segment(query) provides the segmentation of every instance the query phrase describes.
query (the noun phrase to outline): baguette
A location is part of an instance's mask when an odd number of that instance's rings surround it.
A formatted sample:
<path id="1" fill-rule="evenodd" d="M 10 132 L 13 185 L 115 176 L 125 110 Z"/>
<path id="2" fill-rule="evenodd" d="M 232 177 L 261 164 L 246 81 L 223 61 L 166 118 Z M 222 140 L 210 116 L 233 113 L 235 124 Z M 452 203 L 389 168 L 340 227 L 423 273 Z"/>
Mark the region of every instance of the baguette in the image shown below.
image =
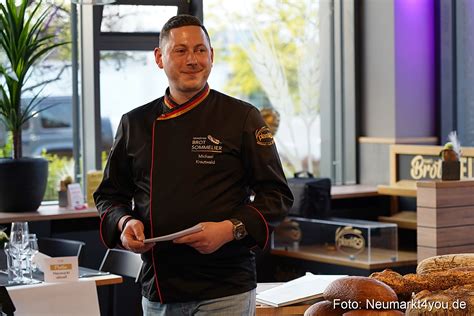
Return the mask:
<path id="1" fill-rule="evenodd" d="M 457 268 L 474 267 L 474 253 L 466 253 L 462 254 L 456 254 L 444 255 L 436 256 L 424 259 L 418 265 L 416 271 L 417 274 L 425 274 L 433 272 L 444 271 L 449 270 L 453 268 Z"/>
<path id="2" fill-rule="evenodd" d="M 473 315 L 474 311 L 474 283 L 461 286 L 455 286 L 446 290 L 436 291 L 431 292 L 427 290 L 422 291 L 413 296 L 413 304 L 409 305 L 405 315 L 412 316 L 431 316 L 435 315 L 450 316 L 464 316 Z"/>
<path id="3" fill-rule="evenodd" d="M 470 271 L 457 271 L 455 270 L 435 272 L 427 274 L 408 274 L 403 276 L 398 273 L 388 269 L 384 270 L 385 271 L 372 273 L 370 277 L 383 282 L 392 288 L 398 296 L 399 299 L 407 301 L 410 300 L 412 293 L 417 293 L 424 290 L 435 291 L 447 289 L 457 285 L 461 285 L 474 284 L 474 272 Z"/>

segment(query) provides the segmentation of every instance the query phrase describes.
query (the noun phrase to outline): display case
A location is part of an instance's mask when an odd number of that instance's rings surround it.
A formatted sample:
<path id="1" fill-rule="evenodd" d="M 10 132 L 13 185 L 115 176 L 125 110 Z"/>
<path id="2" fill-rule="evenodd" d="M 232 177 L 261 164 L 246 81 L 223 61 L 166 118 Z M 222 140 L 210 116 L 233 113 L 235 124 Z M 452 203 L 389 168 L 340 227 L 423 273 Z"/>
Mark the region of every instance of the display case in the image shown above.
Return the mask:
<path id="1" fill-rule="evenodd" d="M 370 264 L 380 262 L 393 262 L 398 260 L 398 246 L 397 225 L 392 223 L 383 223 L 363 220 L 336 218 L 331 218 L 323 220 L 294 217 L 289 217 L 277 228 L 272 236 L 271 243 L 272 249 L 276 249 L 285 250 L 289 252 L 308 253 L 312 253 L 329 258 L 334 258 L 361 262 Z"/>

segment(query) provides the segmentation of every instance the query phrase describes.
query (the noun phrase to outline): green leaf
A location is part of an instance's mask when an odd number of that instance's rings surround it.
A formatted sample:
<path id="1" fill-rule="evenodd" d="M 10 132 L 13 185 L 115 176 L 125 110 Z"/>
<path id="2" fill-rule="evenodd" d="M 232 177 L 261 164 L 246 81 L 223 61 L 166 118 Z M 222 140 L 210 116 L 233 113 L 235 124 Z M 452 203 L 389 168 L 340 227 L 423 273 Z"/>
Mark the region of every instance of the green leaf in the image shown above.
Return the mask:
<path id="1" fill-rule="evenodd" d="M 37 98 L 38 93 L 28 105 L 22 108 L 21 103 L 21 95 L 27 79 L 27 75 L 34 65 L 37 62 L 44 56 L 59 46 L 66 44 L 66 42 L 55 42 L 56 39 L 54 35 L 45 35 L 42 29 L 50 11 L 50 6 L 41 12 L 41 5 L 42 1 L 38 1 L 31 4 L 31 0 L 22 0 L 19 6 L 15 5 L 15 0 L 5 0 L 0 5 L 0 46 L 5 53 L 7 62 L 0 67 L 0 72 L 4 78 L 4 82 L 0 87 L 0 118 L 10 130 L 16 133 L 21 133 L 21 126 L 32 117 L 36 114 L 39 102 L 35 102 Z M 29 5 L 33 5 L 32 10 L 27 10 Z M 13 152 L 19 152 L 15 147 Z"/>

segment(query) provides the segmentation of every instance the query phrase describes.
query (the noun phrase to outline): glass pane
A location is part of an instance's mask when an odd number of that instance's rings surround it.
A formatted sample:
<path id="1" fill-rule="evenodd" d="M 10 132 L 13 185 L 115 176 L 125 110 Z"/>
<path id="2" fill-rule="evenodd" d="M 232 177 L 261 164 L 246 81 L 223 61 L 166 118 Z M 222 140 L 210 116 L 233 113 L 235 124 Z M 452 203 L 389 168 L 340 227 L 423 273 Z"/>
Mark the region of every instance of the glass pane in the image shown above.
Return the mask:
<path id="1" fill-rule="evenodd" d="M 101 51 L 100 60 L 101 111 L 102 118 L 110 120 L 114 136 L 115 135 L 121 116 L 127 112 L 137 107 L 145 104 L 164 95 L 165 91 L 168 86 L 168 80 L 163 71 L 156 65 L 153 52 L 119 51 Z M 209 84 L 213 89 L 222 90 L 228 74 L 226 65 L 220 63 L 213 66 L 213 73 L 209 79 Z M 120 91 L 124 93 L 117 93 Z"/>
<path id="2" fill-rule="evenodd" d="M 177 6 L 162 6 L 158 5 L 154 6 L 149 5 L 145 6 L 129 5 L 105 5 L 103 12 L 103 17 L 101 27 L 101 32 L 159 32 L 166 21 L 171 17 L 177 14 Z"/>
<path id="3" fill-rule="evenodd" d="M 68 128 L 72 127 L 72 99 L 68 97 L 58 98 L 51 97 L 46 99 L 41 103 L 40 107 L 43 111 L 35 115 L 41 118 L 41 123 L 42 127 L 47 129 Z"/>
<path id="4" fill-rule="evenodd" d="M 295 172 L 306 170 L 318 176 L 321 153 L 320 120 L 320 84 L 321 80 L 319 58 L 321 50 L 330 48 L 320 46 L 320 19 L 330 18 L 319 15 L 319 0 L 306 1 L 292 0 L 284 1 L 276 0 L 260 1 L 256 0 L 242 1 L 205 0 L 204 5 L 205 23 L 210 33 L 215 55 L 215 61 L 211 78 L 220 78 L 223 92 L 248 101 L 260 109 L 277 129 L 275 138 L 286 174 L 290 177 Z"/>
<path id="5" fill-rule="evenodd" d="M 102 51 L 100 57 L 100 75 L 101 97 L 101 115 L 110 120 L 114 135 L 117 129 L 121 116 L 125 113 L 135 108 L 153 100 L 163 95 L 168 85 L 167 80 L 163 72 L 156 66 L 153 52 L 136 52 L 124 51 L 118 52 L 106 51 Z M 124 93 L 117 93 L 120 91 Z"/>

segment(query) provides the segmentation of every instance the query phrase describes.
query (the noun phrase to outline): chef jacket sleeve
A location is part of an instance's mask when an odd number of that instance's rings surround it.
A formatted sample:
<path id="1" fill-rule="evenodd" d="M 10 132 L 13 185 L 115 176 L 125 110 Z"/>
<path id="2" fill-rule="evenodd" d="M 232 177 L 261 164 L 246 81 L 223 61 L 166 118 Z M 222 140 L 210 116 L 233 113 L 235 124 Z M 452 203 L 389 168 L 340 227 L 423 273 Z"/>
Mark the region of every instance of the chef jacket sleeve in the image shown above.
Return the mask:
<path id="1" fill-rule="evenodd" d="M 117 226 L 120 218 L 126 215 L 132 215 L 132 199 L 134 190 L 134 186 L 131 168 L 132 164 L 131 160 L 127 153 L 128 132 L 129 128 L 127 117 L 125 114 L 120 122 L 112 148 L 110 152 L 104 172 L 103 180 L 94 194 L 95 203 L 100 216 L 100 236 L 106 247 L 111 248 L 115 247 L 119 242 L 120 232 Z"/>
<path id="2" fill-rule="evenodd" d="M 288 186 L 274 141 L 273 136 L 269 129 L 266 125 L 260 113 L 256 108 L 252 108 L 249 112 L 246 120 L 244 124 L 242 139 L 242 156 L 249 188 L 255 193 L 253 201 L 234 210 L 233 216 L 244 223 L 244 224 L 249 235 L 243 240 L 249 247 L 258 246 L 263 249 L 268 246 L 270 235 L 274 227 L 278 225 L 286 215 L 293 202 L 293 196 Z"/>

